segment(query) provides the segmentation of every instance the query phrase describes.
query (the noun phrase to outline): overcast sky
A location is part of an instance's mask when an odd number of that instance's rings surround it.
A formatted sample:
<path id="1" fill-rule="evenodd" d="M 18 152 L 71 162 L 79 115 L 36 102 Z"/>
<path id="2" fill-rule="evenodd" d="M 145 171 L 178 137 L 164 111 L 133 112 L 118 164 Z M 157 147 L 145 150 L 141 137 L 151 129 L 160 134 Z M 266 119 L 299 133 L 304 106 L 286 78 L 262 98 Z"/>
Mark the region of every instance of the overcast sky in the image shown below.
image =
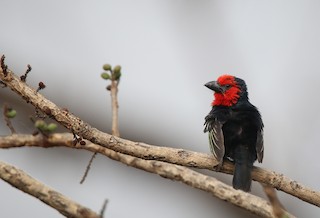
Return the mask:
<path id="1" fill-rule="evenodd" d="M 33 69 L 28 78 L 28 83 L 35 87 L 40 80 L 48 86 L 42 93 L 61 107 L 65 107 L 100 130 L 111 132 L 111 110 L 109 93 L 105 89 L 107 83 L 100 78 L 103 63 L 121 64 L 123 73 L 119 89 L 120 136 L 129 139 L 164 146 L 168 146 L 209 153 L 207 135 L 203 133 L 204 118 L 210 110 L 213 97 L 212 92 L 203 86 L 207 82 L 215 79 L 222 74 L 231 74 L 246 80 L 251 102 L 259 108 L 265 124 L 265 154 L 263 163 L 257 165 L 283 174 L 317 190 L 320 189 L 319 165 L 318 158 L 320 150 L 318 137 L 320 120 L 319 114 L 320 52 L 320 3 L 316 1 L 255 1 L 251 0 L 237 1 L 146 0 L 64 1 L 27 1 L 1 0 L 0 27 L 0 54 L 5 54 L 8 67 L 18 74 L 22 74 L 29 63 Z M 100 210 L 103 200 L 109 199 L 105 217 L 151 217 L 155 218 L 232 217 L 253 217 L 243 210 L 221 201 L 204 192 L 129 167 L 101 156 L 96 159 L 84 185 L 78 185 L 91 153 L 60 148 L 51 149 L 23 148 L 9 150 L 0 150 L 0 159 L 15 165 L 50 186 L 96 211 Z M 59 213 L 33 198 L 0 181 L 1 217 L 62 217 Z M 7 101 L 19 111 L 14 123 L 21 134 L 34 132 L 27 118 L 34 112 L 32 107 L 22 102 L 18 96 L 6 89 L 0 89 L 0 105 Z M 289 211 L 299 217 L 315 217 L 319 215 L 319 209 L 279 191 L 279 198 Z M 231 176 L 208 172 L 231 186 Z M 260 185 L 253 181 L 253 194 L 265 197 Z M 0 122 L 0 135 L 10 134 L 4 124 Z"/>

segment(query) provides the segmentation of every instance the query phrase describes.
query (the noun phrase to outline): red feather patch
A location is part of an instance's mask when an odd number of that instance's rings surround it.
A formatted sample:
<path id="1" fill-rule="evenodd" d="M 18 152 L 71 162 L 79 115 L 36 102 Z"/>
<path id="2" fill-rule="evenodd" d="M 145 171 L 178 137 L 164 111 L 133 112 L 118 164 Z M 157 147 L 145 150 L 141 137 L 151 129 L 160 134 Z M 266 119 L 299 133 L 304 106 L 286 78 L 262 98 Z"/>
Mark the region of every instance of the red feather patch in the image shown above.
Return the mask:
<path id="1" fill-rule="evenodd" d="M 231 86 L 235 85 L 236 86 L 237 84 L 235 80 L 234 76 L 228 75 L 224 75 L 220 76 L 217 80 L 218 84 L 222 86 L 227 85 L 231 85 Z"/>
<path id="2" fill-rule="evenodd" d="M 239 95 L 240 91 L 241 91 L 239 86 L 238 86 L 234 76 L 228 75 L 223 75 L 218 78 L 217 83 L 222 86 L 224 86 L 229 85 L 230 87 L 223 93 L 219 93 L 215 92 L 214 95 L 215 98 L 213 102 L 212 101 L 212 106 L 225 106 L 229 107 L 237 103 L 238 100 L 240 96 Z"/>

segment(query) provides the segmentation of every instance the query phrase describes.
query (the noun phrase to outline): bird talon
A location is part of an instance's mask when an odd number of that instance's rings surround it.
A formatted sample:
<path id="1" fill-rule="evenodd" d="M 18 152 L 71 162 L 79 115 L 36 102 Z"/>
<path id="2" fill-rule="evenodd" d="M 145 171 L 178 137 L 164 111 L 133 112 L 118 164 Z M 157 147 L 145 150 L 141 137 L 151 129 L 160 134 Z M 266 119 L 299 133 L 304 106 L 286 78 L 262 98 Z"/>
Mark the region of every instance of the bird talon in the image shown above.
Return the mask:
<path id="1" fill-rule="evenodd" d="M 213 166 L 213 170 L 218 172 L 221 171 L 222 167 L 222 162 L 217 165 Z"/>

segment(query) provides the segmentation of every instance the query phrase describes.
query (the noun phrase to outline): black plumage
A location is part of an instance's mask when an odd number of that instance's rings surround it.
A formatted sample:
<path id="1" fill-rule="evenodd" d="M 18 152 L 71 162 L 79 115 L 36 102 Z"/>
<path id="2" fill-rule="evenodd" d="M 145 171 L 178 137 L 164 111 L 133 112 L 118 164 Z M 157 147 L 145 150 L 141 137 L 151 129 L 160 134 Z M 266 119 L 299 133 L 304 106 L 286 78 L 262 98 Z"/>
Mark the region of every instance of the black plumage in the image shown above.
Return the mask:
<path id="1" fill-rule="evenodd" d="M 233 181 L 233 187 L 247 192 L 250 191 L 251 185 L 251 173 L 254 162 L 257 160 L 262 163 L 264 146 L 263 145 L 263 124 L 260 113 L 256 107 L 249 102 L 246 84 L 243 80 L 229 75 L 223 75 L 216 81 L 210 82 L 205 85 L 214 91 L 215 91 L 215 99 L 212 104 L 212 109 L 209 114 L 205 117 L 205 127 L 204 132 L 209 132 L 209 142 L 211 151 L 220 164 L 222 164 L 224 158 L 227 158 L 234 162 L 235 166 Z"/>

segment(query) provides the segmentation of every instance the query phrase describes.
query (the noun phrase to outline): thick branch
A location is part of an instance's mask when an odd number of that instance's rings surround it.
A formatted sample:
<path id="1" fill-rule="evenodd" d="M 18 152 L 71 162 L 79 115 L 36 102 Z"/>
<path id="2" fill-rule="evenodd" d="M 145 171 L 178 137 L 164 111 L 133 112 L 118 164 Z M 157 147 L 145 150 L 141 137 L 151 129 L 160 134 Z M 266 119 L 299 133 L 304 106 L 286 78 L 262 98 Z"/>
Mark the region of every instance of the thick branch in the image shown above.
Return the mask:
<path id="1" fill-rule="evenodd" d="M 36 180 L 31 177 L 21 170 L 4 162 L 0 161 L 0 175 L 1 179 L 2 179 L 20 190 L 37 198 L 46 204 L 50 206 L 55 209 L 62 214 L 67 217 L 88 218 L 102 218 L 93 211 L 69 199 L 60 193 L 56 191 Z"/>
<path id="2" fill-rule="evenodd" d="M 30 87 L 24 83 L 21 82 L 10 70 L 5 77 L 1 69 L 0 74 L 0 80 L 10 88 L 24 98 L 28 102 L 34 105 L 34 106 L 50 116 L 62 125 L 69 129 L 73 132 L 92 142 L 118 152 L 145 159 L 158 160 L 181 165 L 186 166 L 209 169 L 218 164 L 216 160 L 209 155 L 186 150 L 154 146 L 143 143 L 135 142 L 119 138 L 106 133 L 104 133 L 86 123 L 77 117 L 67 111 L 60 108 Z M 319 207 L 320 205 L 320 193 L 315 191 L 279 174 L 255 167 L 252 173 L 253 179 L 259 182 L 265 183 L 277 189 L 281 190 Z M 232 171 L 232 164 L 226 162 L 220 172 L 231 173 Z"/>
<path id="3" fill-rule="evenodd" d="M 26 146 L 51 147 L 58 146 L 64 146 L 79 149 L 83 149 L 95 152 L 98 152 L 110 158 L 121 162 L 129 166 L 144 170 L 148 172 L 157 174 L 163 177 L 182 182 L 195 188 L 206 191 L 218 198 L 229 202 L 237 206 L 245 209 L 261 217 L 273 217 L 272 208 L 268 202 L 248 193 L 233 189 L 233 188 L 213 178 L 194 171 L 185 167 L 159 161 L 151 160 L 145 160 L 128 155 L 122 154 L 87 141 L 85 145 L 76 144 L 72 143 L 72 134 L 54 134 L 49 136 L 49 138 L 45 138 L 39 135 L 38 136 L 26 135 L 16 135 L 4 137 L 0 137 L 0 147 L 4 148 L 8 148 Z M 289 218 L 295 216 L 287 214 Z"/>

